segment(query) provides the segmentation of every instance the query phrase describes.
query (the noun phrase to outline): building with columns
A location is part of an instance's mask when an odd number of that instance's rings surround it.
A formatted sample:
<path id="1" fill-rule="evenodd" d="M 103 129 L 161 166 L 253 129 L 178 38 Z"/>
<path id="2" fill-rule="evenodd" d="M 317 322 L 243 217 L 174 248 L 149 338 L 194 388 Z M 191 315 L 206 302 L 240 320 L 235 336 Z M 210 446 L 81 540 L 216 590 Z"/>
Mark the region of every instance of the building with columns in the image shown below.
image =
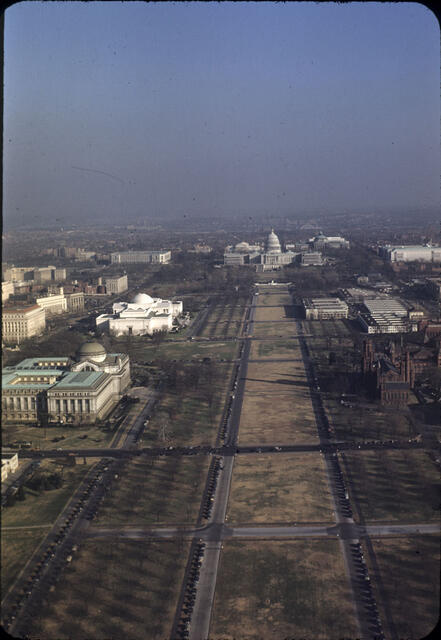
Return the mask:
<path id="1" fill-rule="evenodd" d="M 42 425 L 54 423 L 89 424 L 105 419 L 118 402 L 130 384 L 130 369 L 129 358 L 126 354 L 118 353 L 109 354 L 101 344 L 95 341 L 83 343 L 73 358 L 67 356 L 28 358 L 14 366 L 5 367 L 2 372 L 2 413 L 4 422 L 32 423 Z"/>
<path id="2" fill-rule="evenodd" d="M 45 330 L 46 324 L 46 311 L 38 305 L 30 305 L 32 306 L 7 308 L 2 310 L 2 340 L 6 343 L 10 343 L 18 344 L 34 336 L 40 335 Z"/>
<path id="3" fill-rule="evenodd" d="M 113 304 L 112 314 L 102 314 L 96 318 L 96 327 L 101 331 L 107 331 L 114 336 L 129 335 L 151 335 L 159 331 L 170 331 L 176 318 L 183 313 L 183 301 L 164 300 L 159 298 L 154 298 L 144 293 L 138 293 L 131 303 L 119 302 Z"/>
<path id="4" fill-rule="evenodd" d="M 291 251 L 282 251 L 281 243 L 273 228 L 268 235 L 264 247 L 257 245 L 250 245 L 245 242 L 241 242 L 233 246 L 226 247 L 224 254 L 224 265 L 239 265 L 254 264 L 257 271 L 263 271 L 280 269 L 284 265 L 291 264 L 296 258 L 297 254 Z"/>

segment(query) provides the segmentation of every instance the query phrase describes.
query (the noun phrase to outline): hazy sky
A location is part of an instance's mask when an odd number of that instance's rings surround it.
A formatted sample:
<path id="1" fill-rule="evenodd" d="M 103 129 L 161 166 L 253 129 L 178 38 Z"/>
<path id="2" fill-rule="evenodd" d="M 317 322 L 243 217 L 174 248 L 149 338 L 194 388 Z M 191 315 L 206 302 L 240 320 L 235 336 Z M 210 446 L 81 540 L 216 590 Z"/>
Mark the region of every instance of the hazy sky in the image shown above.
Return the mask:
<path id="1" fill-rule="evenodd" d="M 8 8 L 5 15 L 4 208 L 5 224 L 38 224 L 57 219 L 62 221 L 113 220 L 146 217 L 301 214 L 311 212 L 423 208 L 438 205 L 440 173 L 440 37 L 437 19 L 425 6 L 414 3 L 235 3 L 49 2 L 23 2 Z"/>

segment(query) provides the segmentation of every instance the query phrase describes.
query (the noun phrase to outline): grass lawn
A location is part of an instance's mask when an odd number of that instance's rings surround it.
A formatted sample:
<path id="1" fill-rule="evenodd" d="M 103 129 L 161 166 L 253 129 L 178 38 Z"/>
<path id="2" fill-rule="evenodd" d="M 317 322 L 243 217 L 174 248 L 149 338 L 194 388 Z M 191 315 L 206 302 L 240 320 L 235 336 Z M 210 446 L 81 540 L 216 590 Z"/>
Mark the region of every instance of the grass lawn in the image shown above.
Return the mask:
<path id="1" fill-rule="evenodd" d="M 153 459 L 142 456 L 127 462 L 120 480 L 113 483 L 111 491 L 105 498 L 98 512 L 96 525 L 116 525 L 149 524 L 153 525 L 170 524 L 186 524 L 195 523 L 199 509 L 205 478 L 210 460 L 209 456 L 179 457 L 169 457 Z"/>
<path id="2" fill-rule="evenodd" d="M 264 292 L 261 288 L 259 295 L 257 299 L 257 306 L 279 306 L 292 305 L 292 298 L 290 294 L 284 291 L 278 291 L 274 293 Z"/>
<path id="3" fill-rule="evenodd" d="M 333 522 L 333 513 L 331 501 L 327 486 L 326 472 L 321 453 L 305 453 L 299 454 L 281 453 L 277 455 L 269 454 L 238 456 L 235 462 L 229 506 L 229 524 L 240 525 L 249 523 L 310 522 Z"/>
<path id="4" fill-rule="evenodd" d="M 2 509 L 2 527 L 17 526 L 49 525 L 53 523 L 80 483 L 86 473 L 90 468 L 89 464 L 81 464 L 71 467 L 64 467 L 62 471 L 64 482 L 60 488 L 39 492 L 26 487 L 24 489 L 26 497 L 24 501 L 17 500 L 14 505 Z M 62 465 L 48 461 L 44 461 L 39 468 L 44 471 L 53 472 L 61 469 Z"/>
<path id="5" fill-rule="evenodd" d="M 289 314 L 291 308 L 288 304 L 285 306 L 271 307 L 257 306 L 254 316 L 254 320 L 260 322 L 265 321 L 269 321 L 286 320 L 290 317 Z"/>
<path id="6" fill-rule="evenodd" d="M 403 538 L 371 538 L 392 619 L 399 638 L 407 638 L 415 640 L 425 637 L 432 631 L 439 618 L 440 578 L 439 580 L 440 560 L 439 535 L 428 535 Z M 384 620 L 384 611 L 376 582 L 372 578 L 372 583 L 380 610 L 380 614 Z M 364 556 L 369 564 L 370 576 L 374 575 L 367 551 Z"/>
<path id="7" fill-rule="evenodd" d="M 241 415 L 239 433 L 239 441 L 241 445 L 248 444 L 289 444 L 312 443 L 318 442 L 317 429 L 308 393 L 297 391 L 289 395 L 286 391 L 282 394 L 270 394 L 263 396 L 258 393 L 245 393 Z"/>
<path id="8" fill-rule="evenodd" d="M 346 452 L 340 455 L 343 461 L 341 466 L 345 476 L 350 478 L 348 485 L 357 520 L 359 520 L 357 501 L 361 510 L 362 518 L 366 521 L 430 522 L 439 519 L 439 473 L 434 463 L 424 450 L 378 451 Z"/>
<path id="9" fill-rule="evenodd" d="M 58 585 L 34 619 L 33 626 L 29 635 L 34 638 L 81 640 L 87 638 L 98 640 L 106 638 L 114 640 L 162 640 L 169 637 L 188 552 L 188 543 L 183 541 L 106 541 L 86 540 L 81 545 L 70 566 L 66 568 Z"/>
<path id="10" fill-rule="evenodd" d="M 2 530 L 1 541 L 1 587 L 3 596 L 13 583 L 16 577 L 25 565 L 35 550 L 49 531 L 50 527 L 46 528 L 9 530 Z"/>
<path id="11" fill-rule="evenodd" d="M 240 444 L 283 444 L 313 442 L 317 441 L 317 428 L 312 406 L 303 363 L 298 349 L 297 357 L 288 362 L 277 362 L 251 363 L 248 368 L 239 431 Z"/>
<path id="12" fill-rule="evenodd" d="M 210 636 L 214 640 L 244 639 L 249 640 L 279 640 L 283 638 L 301 638 L 311 640 L 333 640 L 357 637 L 357 627 L 339 542 L 334 540 L 303 540 L 276 542 L 248 542 L 230 541 L 225 543 L 221 559 L 216 590 Z"/>
<path id="13" fill-rule="evenodd" d="M 327 336 L 338 338 L 350 337 L 351 333 L 344 320 L 302 320 L 303 329 L 306 334 L 311 334 L 318 337 Z"/>
<path id="14" fill-rule="evenodd" d="M 297 387 L 308 388 L 304 366 L 299 353 L 298 358 L 294 358 L 288 362 L 278 362 L 250 363 L 247 370 L 246 383 L 246 390 L 250 392 L 258 392 L 267 393 L 272 392 L 279 393 L 285 391 L 290 395 Z"/>
<path id="15" fill-rule="evenodd" d="M 194 359 L 198 360 L 208 356 L 214 359 L 222 359 L 229 360 L 236 357 L 237 347 L 237 343 L 233 342 L 217 343 L 211 343 L 191 341 L 182 341 L 164 342 L 156 346 L 149 339 L 132 337 L 129 347 L 127 338 L 120 340 L 118 349 L 129 354 L 133 361 L 143 364 L 147 361 L 152 361 L 156 359 L 175 359 L 187 361 Z"/>
<path id="16" fill-rule="evenodd" d="M 342 406 L 340 402 L 340 394 L 329 394 L 325 394 L 325 407 L 335 429 L 337 439 L 363 440 L 404 439 L 416 436 L 416 432 L 410 414 L 405 410 L 394 409 L 379 406 L 370 408 L 357 406 L 355 402 L 352 407 Z"/>
<path id="17" fill-rule="evenodd" d="M 92 425 L 88 426 L 71 426 L 67 425 L 59 426 L 48 426 L 46 429 L 42 427 L 28 426 L 4 425 L 2 429 L 3 441 L 4 445 L 15 440 L 20 440 L 32 443 L 33 447 L 42 449 L 71 448 L 88 448 L 97 446 L 102 447 L 108 445 L 114 435 L 113 432 L 102 427 Z M 54 443 L 53 438 L 64 437 L 59 441 Z M 86 434 L 87 438 L 83 438 Z"/>
<path id="18" fill-rule="evenodd" d="M 262 341 L 256 340 L 251 342 L 250 360 L 257 359 L 284 359 L 286 358 L 301 359 L 301 353 L 298 340 L 294 339 L 288 340 L 278 340 L 272 341 L 268 340 Z"/>
<path id="19" fill-rule="evenodd" d="M 238 305 L 216 306 L 211 314 L 210 314 L 202 332 L 200 335 L 206 337 L 233 337 L 238 335 L 241 326 L 241 322 L 244 314 L 245 307 L 245 303 Z"/>
<path id="20" fill-rule="evenodd" d="M 185 446 L 207 444 L 214 444 L 218 429 L 230 378 L 232 364 L 219 365 L 220 370 L 216 387 L 216 393 L 210 408 L 206 397 L 196 390 L 187 390 L 182 395 L 171 391 L 163 392 L 154 414 L 140 440 L 141 446 L 153 446 L 160 445 Z"/>
<path id="21" fill-rule="evenodd" d="M 297 327 L 294 320 L 288 320 L 285 322 L 270 322 L 272 321 L 257 323 L 253 323 L 253 336 L 258 337 L 272 337 L 289 338 L 297 335 Z"/>

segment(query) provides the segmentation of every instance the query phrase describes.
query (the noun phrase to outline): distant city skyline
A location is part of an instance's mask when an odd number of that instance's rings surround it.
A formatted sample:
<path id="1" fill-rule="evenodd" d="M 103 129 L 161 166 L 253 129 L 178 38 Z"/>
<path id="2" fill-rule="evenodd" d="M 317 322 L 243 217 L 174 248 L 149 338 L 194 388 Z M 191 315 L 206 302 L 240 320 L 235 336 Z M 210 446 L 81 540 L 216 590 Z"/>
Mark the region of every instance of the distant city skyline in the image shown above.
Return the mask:
<path id="1" fill-rule="evenodd" d="M 440 42 L 438 20 L 425 6 L 415 3 L 187 3 L 21 2 L 5 10 L 3 206 L 5 229 L 21 226 L 76 223 L 171 219 L 186 217 L 278 216 L 359 211 L 414 211 L 439 208 L 440 143 Z"/>

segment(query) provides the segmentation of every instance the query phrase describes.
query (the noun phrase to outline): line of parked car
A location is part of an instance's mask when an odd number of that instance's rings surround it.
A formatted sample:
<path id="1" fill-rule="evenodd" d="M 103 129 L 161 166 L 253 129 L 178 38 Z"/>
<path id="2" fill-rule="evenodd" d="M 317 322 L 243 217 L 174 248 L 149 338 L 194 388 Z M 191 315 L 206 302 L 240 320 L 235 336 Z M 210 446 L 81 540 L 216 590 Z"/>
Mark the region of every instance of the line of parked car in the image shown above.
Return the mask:
<path id="1" fill-rule="evenodd" d="M 364 608 L 369 620 L 368 628 L 373 633 L 376 640 L 384 640 L 384 635 L 375 599 L 373 595 L 367 568 L 360 543 L 355 543 L 350 543 L 350 550 L 356 574 L 355 578 L 358 590 L 360 592 Z"/>
<path id="2" fill-rule="evenodd" d="M 214 495 L 216 490 L 217 484 L 217 480 L 220 472 L 223 467 L 222 462 L 220 457 L 213 457 L 210 466 L 208 473 L 207 486 L 207 490 L 204 503 L 202 509 L 202 514 L 203 518 L 208 520 L 211 514 L 213 504 L 214 500 Z"/>
<path id="3" fill-rule="evenodd" d="M 72 548 L 69 544 L 64 547 L 62 543 L 66 543 L 66 538 L 76 520 L 80 514 L 87 514 L 90 508 L 97 510 L 94 498 L 94 505 L 86 505 L 92 493 L 102 480 L 104 474 L 109 468 L 111 462 L 107 459 L 103 459 L 98 464 L 95 472 L 89 480 L 87 485 L 78 499 L 70 509 L 63 523 L 53 537 L 49 537 L 49 542 L 44 552 L 36 562 L 27 579 L 14 601 L 9 612 L 5 615 L 3 620 L 6 630 L 13 624 L 20 612 L 20 619 L 24 618 L 24 608 L 26 604 L 26 615 L 32 614 L 32 610 L 37 607 L 37 603 L 28 602 L 38 587 L 42 586 L 43 580 L 53 591 L 62 568 L 72 560 L 72 552 L 78 550 L 75 544 Z"/>
<path id="4" fill-rule="evenodd" d="M 347 490 L 336 454 L 333 454 L 332 461 L 332 469 L 337 490 L 337 494 L 340 506 L 341 512 L 345 517 L 352 518 L 353 513 L 349 498 L 348 490 Z"/>
<path id="5" fill-rule="evenodd" d="M 231 416 L 232 407 L 235 396 L 235 390 L 237 389 L 238 379 L 240 364 L 236 366 L 235 374 L 233 380 L 232 391 L 229 398 L 227 408 L 220 430 L 220 437 L 225 441 L 227 433 L 228 423 Z"/>
<path id="6" fill-rule="evenodd" d="M 202 565 L 206 544 L 200 539 L 194 550 L 190 562 L 190 566 L 185 591 L 183 603 L 181 610 L 181 614 L 177 629 L 177 637 L 184 639 L 188 638 L 190 634 L 191 620 L 195 602 L 197 590 L 196 586 L 199 580 L 200 569 Z"/>

